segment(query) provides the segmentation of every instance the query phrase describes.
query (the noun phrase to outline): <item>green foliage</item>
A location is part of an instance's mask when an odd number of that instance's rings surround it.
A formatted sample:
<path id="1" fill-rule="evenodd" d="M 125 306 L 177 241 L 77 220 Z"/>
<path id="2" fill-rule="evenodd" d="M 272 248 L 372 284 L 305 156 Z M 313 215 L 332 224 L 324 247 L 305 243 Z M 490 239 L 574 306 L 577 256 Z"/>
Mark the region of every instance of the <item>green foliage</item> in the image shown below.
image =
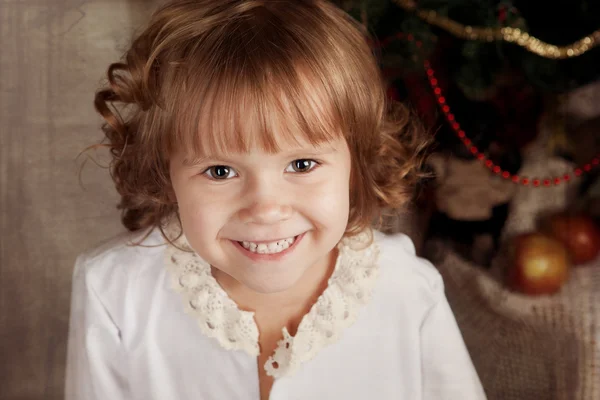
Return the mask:
<path id="1" fill-rule="evenodd" d="M 474 99 L 485 99 L 493 89 L 496 81 L 496 77 L 501 73 L 504 63 L 495 43 L 486 43 L 480 42 L 468 41 L 463 44 L 461 53 L 462 59 L 457 66 L 458 67 L 453 77 L 458 87 L 460 87 L 467 97 Z"/>
<path id="2" fill-rule="evenodd" d="M 375 26 L 378 24 L 381 17 L 391 5 L 389 0 L 338 0 L 334 2 L 361 23 L 367 22 L 367 27 Z"/>
<path id="3" fill-rule="evenodd" d="M 440 28 L 430 25 L 411 12 L 406 11 L 394 4 L 393 0 L 338 0 L 337 3 L 359 21 L 367 21 L 369 29 L 378 39 L 387 43 L 381 52 L 382 67 L 397 75 L 400 70 L 412 73 L 422 67 L 422 61 L 436 53 L 445 59 L 444 66 L 448 68 L 450 78 L 471 99 L 481 99 L 494 90 L 505 68 L 522 75 L 528 83 L 542 92 L 564 92 L 597 78 L 600 69 L 590 67 L 600 63 L 600 50 L 596 49 L 590 52 L 595 54 L 580 56 L 581 61 L 548 59 L 529 52 L 512 43 L 471 41 L 458 38 Z M 527 7 L 527 18 L 538 18 L 530 22 L 535 29 L 532 33 L 544 40 L 544 34 L 555 37 L 557 30 L 566 29 L 572 25 L 577 25 L 577 21 L 562 21 L 563 26 L 549 25 L 550 21 L 544 20 L 544 8 L 548 8 L 548 3 L 537 1 L 539 12 L 532 12 L 531 4 L 518 0 L 415 0 L 419 8 L 433 10 L 439 14 L 466 25 L 494 27 L 509 26 L 530 32 L 530 25 L 518 7 Z M 600 16 L 590 16 L 585 13 L 586 8 L 592 11 L 600 8 L 586 0 L 562 0 L 562 6 L 569 5 L 568 14 L 586 18 L 586 26 L 590 26 L 590 18 L 597 18 L 600 29 Z M 422 46 L 416 47 L 415 42 L 401 39 L 386 40 L 391 37 L 396 37 L 399 32 L 412 35 Z M 560 10 L 554 10 L 555 19 L 561 16 Z M 548 25 L 546 32 L 540 29 Z"/>

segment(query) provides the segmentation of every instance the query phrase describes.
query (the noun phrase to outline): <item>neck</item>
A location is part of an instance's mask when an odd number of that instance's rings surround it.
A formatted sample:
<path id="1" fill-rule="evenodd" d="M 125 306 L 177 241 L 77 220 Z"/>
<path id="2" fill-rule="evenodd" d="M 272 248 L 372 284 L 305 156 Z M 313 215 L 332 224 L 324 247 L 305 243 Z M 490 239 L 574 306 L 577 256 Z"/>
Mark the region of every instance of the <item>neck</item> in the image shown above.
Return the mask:
<path id="1" fill-rule="evenodd" d="M 332 274 L 337 260 L 338 252 L 336 247 L 322 260 L 314 264 L 306 271 L 295 285 L 284 291 L 273 293 L 260 293 L 246 287 L 230 276 L 212 267 L 212 274 L 234 302 L 242 309 L 255 312 L 255 317 L 260 330 L 263 330 L 261 326 L 276 324 L 279 330 L 285 326 L 293 336 L 302 318 L 310 309 L 327 286 L 327 281 Z"/>

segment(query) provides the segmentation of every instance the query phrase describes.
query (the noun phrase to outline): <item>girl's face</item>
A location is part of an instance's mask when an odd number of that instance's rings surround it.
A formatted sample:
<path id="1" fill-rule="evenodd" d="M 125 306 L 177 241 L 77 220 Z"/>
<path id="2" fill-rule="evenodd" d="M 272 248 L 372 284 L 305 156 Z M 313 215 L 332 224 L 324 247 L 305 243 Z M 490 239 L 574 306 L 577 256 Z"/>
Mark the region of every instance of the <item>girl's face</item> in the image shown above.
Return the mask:
<path id="1" fill-rule="evenodd" d="M 173 155 L 170 164 L 170 173 L 184 232 L 189 243 L 198 254 L 215 268 L 229 275 L 248 288 L 261 293 L 273 293 L 291 288 L 311 266 L 321 262 L 326 269 L 330 254 L 344 234 L 348 222 L 351 158 L 345 138 L 341 138 L 316 146 L 302 141 L 298 144 L 280 145 L 281 151 L 272 155 L 258 148 L 247 153 L 213 154 L 198 160 L 186 160 L 183 151 Z"/>

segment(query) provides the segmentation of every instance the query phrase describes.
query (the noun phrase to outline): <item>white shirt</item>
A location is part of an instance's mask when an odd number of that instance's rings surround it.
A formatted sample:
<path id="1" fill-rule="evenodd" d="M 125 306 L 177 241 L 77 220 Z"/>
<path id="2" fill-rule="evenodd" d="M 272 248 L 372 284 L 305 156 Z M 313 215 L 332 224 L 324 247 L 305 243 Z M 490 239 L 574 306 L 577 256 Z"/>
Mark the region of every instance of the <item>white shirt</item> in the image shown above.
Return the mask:
<path id="1" fill-rule="evenodd" d="M 342 240 L 337 264 L 325 291 L 302 321 L 294 338 L 283 330 L 284 337 L 274 355 L 265 366 L 258 366 L 258 332 L 251 313 L 239 310 L 210 274 L 210 268 L 194 253 L 188 253 L 166 243 L 156 230 L 143 243 L 144 247 L 129 245 L 143 237 L 140 233 L 123 235 L 78 258 L 74 271 L 66 382 L 66 400 L 259 400 L 258 368 L 265 368 L 275 379 L 270 396 L 271 400 L 305 399 L 452 400 L 485 400 L 485 395 L 445 296 L 441 276 L 429 262 L 416 256 L 413 244 L 406 235 L 385 236 L 376 231 L 374 243 L 365 249 L 354 246 L 363 239 Z"/>

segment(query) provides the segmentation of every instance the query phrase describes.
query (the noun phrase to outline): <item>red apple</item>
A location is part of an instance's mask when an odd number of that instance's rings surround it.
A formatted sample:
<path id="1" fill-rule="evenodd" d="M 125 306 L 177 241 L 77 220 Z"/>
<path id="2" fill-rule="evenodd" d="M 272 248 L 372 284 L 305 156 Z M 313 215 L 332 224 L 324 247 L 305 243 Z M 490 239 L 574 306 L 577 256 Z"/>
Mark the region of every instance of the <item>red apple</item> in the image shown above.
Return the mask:
<path id="1" fill-rule="evenodd" d="M 510 263 L 507 276 L 507 283 L 513 289 L 523 293 L 532 295 L 551 294 L 557 292 L 568 279 L 570 264 L 569 255 L 566 248 L 562 243 L 550 236 L 542 233 L 533 232 L 518 235 L 512 239 L 509 249 L 509 257 Z"/>
<path id="2" fill-rule="evenodd" d="M 581 264 L 589 262 L 595 259 L 600 251 L 600 230 L 592 218 L 584 214 L 570 215 L 566 213 L 559 213 L 549 217 L 544 225 L 543 230 L 563 243 L 566 247 L 570 254 L 573 264 Z"/>

